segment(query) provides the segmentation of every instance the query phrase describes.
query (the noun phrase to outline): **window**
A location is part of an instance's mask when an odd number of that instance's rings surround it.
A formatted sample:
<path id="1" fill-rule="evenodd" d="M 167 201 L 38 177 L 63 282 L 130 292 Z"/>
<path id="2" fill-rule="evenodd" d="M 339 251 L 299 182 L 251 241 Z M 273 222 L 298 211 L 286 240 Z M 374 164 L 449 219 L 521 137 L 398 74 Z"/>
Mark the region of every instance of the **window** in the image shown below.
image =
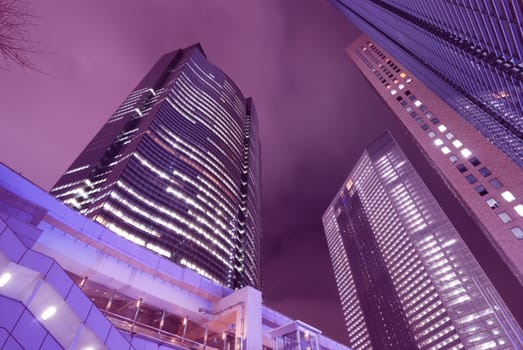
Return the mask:
<path id="1" fill-rule="evenodd" d="M 498 189 L 504 186 L 503 185 L 497 178 L 492 178 L 494 179 L 489 180 L 489 183 L 496 189 Z"/>
<path id="2" fill-rule="evenodd" d="M 408 105 L 408 102 L 404 100 L 403 101 L 402 100 L 400 104 L 404 107 Z"/>
<path id="3" fill-rule="evenodd" d="M 438 118 L 434 118 L 430 120 L 432 123 L 432 124 L 436 125 L 440 123 L 440 120 Z"/>
<path id="4" fill-rule="evenodd" d="M 523 239 L 523 230 L 518 226 L 511 228 L 511 231 L 517 239 Z"/>
<path id="5" fill-rule="evenodd" d="M 398 100 L 396 101 L 402 101 L 403 99 L 403 97 L 402 96 L 398 96 L 396 99 Z"/>
<path id="6" fill-rule="evenodd" d="M 423 105 L 419 107 L 420 111 L 425 112 L 427 111 L 427 107 L 424 105 Z"/>
<path id="7" fill-rule="evenodd" d="M 519 215 L 523 217 L 523 205 L 521 204 L 519 204 L 514 207 L 515 210 L 518 214 Z"/>
<path id="8" fill-rule="evenodd" d="M 423 120 L 421 118 L 417 118 L 416 120 L 418 123 L 419 124 L 423 123 Z M 413 112 L 410 113 L 410 114 L 413 118 L 417 116 L 417 113 L 413 111 Z"/>
<path id="9" fill-rule="evenodd" d="M 446 134 L 445 135 L 448 140 L 452 140 L 450 139 L 454 138 L 454 135 L 450 132 L 449 132 Z"/>
<path id="10" fill-rule="evenodd" d="M 461 154 L 466 158 L 468 158 L 472 153 L 466 148 L 465 148 L 461 150 Z"/>
<path id="11" fill-rule="evenodd" d="M 394 89 L 393 89 L 390 91 L 392 96 L 393 95 L 394 95 L 398 92 Z"/>
<path id="12" fill-rule="evenodd" d="M 438 130 L 441 132 L 445 132 L 447 129 L 445 125 L 442 124 L 438 126 Z"/>
<path id="13" fill-rule="evenodd" d="M 430 127 L 426 124 L 422 124 L 421 127 L 424 131 L 428 130 L 429 128 Z"/>
<path id="14" fill-rule="evenodd" d="M 418 107 L 422 106 L 422 102 L 420 100 L 416 100 L 414 103 L 415 106 Z"/>
<path id="15" fill-rule="evenodd" d="M 427 135 L 431 138 L 435 137 L 435 133 L 432 131 L 428 132 Z"/>
<path id="16" fill-rule="evenodd" d="M 508 213 L 503 211 L 503 212 L 498 213 L 498 216 L 503 223 L 507 223 L 512 221 L 512 219 L 509 215 Z"/>
<path id="17" fill-rule="evenodd" d="M 492 209 L 495 209 L 499 207 L 499 205 L 496 201 L 495 199 L 491 198 L 487 200 L 486 201 L 487 205 Z"/>
<path id="18" fill-rule="evenodd" d="M 483 177 L 487 177 L 491 175 L 492 174 L 488 168 L 484 167 L 483 167 L 479 169 L 478 170 Z"/>
<path id="19" fill-rule="evenodd" d="M 477 178 L 474 175 L 470 174 L 466 176 L 465 175 L 465 179 L 471 184 L 473 184 L 477 182 Z"/>
<path id="20" fill-rule="evenodd" d="M 445 146 L 441 148 L 441 150 L 445 155 L 450 153 L 451 152 L 450 149 L 446 146 Z"/>
<path id="21" fill-rule="evenodd" d="M 449 161 L 450 159 L 451 163 L 455 163 L 459 160 L 458 159 L 455 155 L 451 155 L 450 157 L 449 155 Z"/>
<path id="22" fill-rule="evenodd" d="M 410 96 L 411 94 L 410 90 L 406 90 L 405 93 L 406 96 Z"/>
<path id="23" fill-rule="evenodd" d="M 455 167 L 462 173 L 466 172 L 467 170 L 467 168 L 462 164 L 460 164 Z"/>
<path id="24" fill-rule="evenodd" d="M 488 195 L 488 192 L 484 186 L 482 185 L 478 185 L 480 186 L 475 187 L 475 190 L 482 196 L 486 195 L 487 193 Z"/>
<path id="25" fill-rule="evenodd" d="M 443 143 L 444 142 L 440 139 L 438 138 L 434 140 L 434 144 L 437 146 L 441 146 Z"/>
<path id="26" fill-rule="evenodd" d="M 416 100 L 416 96 L 415 95 L 411 95 L 410 94 L 409 99 L 413 101 Z"/>
<path id="27" fill-rule="evenodd" d="M 463 146 L 462 142 L 460 140 L 456 139 L 453 141 L 452 142 L 452 143 L 454 146 L 455 147 L 459 149 L 459 148 Z"/>
<path id="28" fill-rule="evenodd" d="M 406 111 L 410 113 L 411 112 L 413 111 L 412 107 L 408 106 L 407 108 L 406 106 Z"/>
<path id="29" fill-rule="evenodd" d="M 405 86 L 403 84 L 399 84 L 398 87 L 401 91 Z"/>
<path id="30" fill-rule="evenodd" d="M 477 157 L 474 157 L 470 158 L 469 162 L 474 166 L 477 166 L 481 164 L 481 163 Z"/>
<path id="31" fill-rule="evenodd" d="M 505 191 L 501 193 L 501 194 L 505 201 L 509 202 L 509 203 L 515 200 L 516 199 L 513 194 L 509 191 Z"/>

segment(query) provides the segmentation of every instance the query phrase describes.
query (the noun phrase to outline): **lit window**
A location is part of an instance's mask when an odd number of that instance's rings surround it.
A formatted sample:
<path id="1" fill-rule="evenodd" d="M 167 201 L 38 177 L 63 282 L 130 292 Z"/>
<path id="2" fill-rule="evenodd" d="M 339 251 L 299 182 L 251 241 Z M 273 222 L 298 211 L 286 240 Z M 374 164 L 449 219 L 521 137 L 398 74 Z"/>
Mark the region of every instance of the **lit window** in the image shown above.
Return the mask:
<path id="1" fill-rule="evenodd" d="M 397 91 L 393 89 L 389 92 L 391 92 L 391 95 L 395 95 L 397 92 Z"/>
<path id="2" fill-rule="evenodd" d="M 454 138 L 454 135 L 450 132 L 449 132 L 446 134 L 445 135 L 448 140 L 452 140 L 450 139 Z"/>
<path id="3" fill-rule="evenodd" d="M 467 158 L 472 154 L 471 151 L 466 148 L 465 148 L 461 150 L 461 154 L 466 158 Z"/>
<path id="4" fill-rule="evenodd" d="M 405 86 L 403 84 L 399 84 L 398 87 L 401 91 Z"/>
<path id="5" fill-rule="evenodd" d="M 412 107 L 408 106 L 407 108 L 406 106 L 406 111 L 410 113 L 411 112 L 413 111 Z"/>
<path id="6" fill-rule="evenodd" d="M 440 139 L 438 138 L 434 140 L 434 144 L 437 146 L 441 146 L 443 143 L 444 142 Z"/>
<path id="7" fill-rule="evenodd" d="M 474 175 L 470 174 L 468 175 L 466 175 L 465 178 L 470 184 L 473 184 L 477 182 L 477 178 Z"/>
<path id="8" fill-rule="evenodd" d="M 405 78 L 406 77 L 406 73 L 402 72 L 401 71 L 400 76 L 401 78 Z"/>
<path id="9" fill-rule="evenodd" d="M 432 131 L 428 132 L 427 135 L 431 138 L 435 137 L 437 135 Z"/>
<path id="10" fill-rule="evenodd" d="M 489 180 L 489 182 L 495 189 L 499 189 L 499 188 L 503 187 L 503 184 L 496 178 Z"/>
<path id="11" fill-rule="evenodd" d="M 515 226 L 517 227 L 512 228 L 511 231 L 517 239 L 523 239 L 523 231 L 519 226 Z"/>
<path id="12" fill-rule="evenodd" d="M 516 199 L 513 194 L 509 191 L 505 191 L 501 193 L 502 196 L 505 200 L 506 201 L 510 203 Z"/>
<path id="13" fill-rule="evenodd" d="M 462 173 L 466 172 L 467 170 L 467 168 L 462 164 L 460 164 L 455 167 Z"/>
<path id="14" fill-rule="evenodd" d="M 442 124 L 438 126 L 438 130 L 441 132 L 445 132 L 447 129 L 445 125 Z"/>
<path id="15" fill-rule="evenodd" d="M 406 81 L 409 85 L 412 81 L 412 79 L 411 78 L 407 78 Z"/>
<path id="16" fill-rule="evenodd" d="M 519 215 L 523 217 L 523 205 L 521 204 L 519 204 L 514 207 L 515 210 L 518 214 Z"/>
<path id="17" fill-rule="evenodd" d="M 495 199 L 491 198 L 487 200 L 486 201 L 487 205 L 492 209 L 495 209 L 499 207 L 499 205 Z"/>
<path id="18" fill-rule="evenodd" d="M 478 185 L 480 186 L 475 187 L 475 190 L 482 196 L 486 195 L 487 193 L 488 195 L 488 192 L 484 186 L 482 185 Z"/>
<path id="19" fill-rule="evenodd" d="M 503 211 L 503 212 L 498 213 L 498 216 L 503 223 L 507 223 L 512 221 L 512 220 L 508 213 Z"/>
<path id="20" fill-rule="evenodd" d="M 491 175 L 492 174 L 488 168 L 484 167 L 483 167 L 479 169 L 478 170 L 483 177 L 487 177 Z"/>
<path id="21" fill-rule="evenodd" d="M 449 161 L 450 159 L 451 163 L 455 163 L 459 160 L 458 159 L 455 155 L 451 155 L 450 157 L 449 155 Z"/>
<path id="22" fill-rule="evenodd" d="M 455 146 L 453 147 L 459 148 L 463 146 L 462 142 L 459 140 L 457 139 L 455 140 L 451 143 Z"/>
<path id="23" fill-rule="evenodd" d="M 432 118 L 434 115 L 429 111 L 430 112 L 426 112 L 425 114 L 428 119 Z"/>
<path id="24" fill-rule="evenodd" d="M 451 152 L 450 149 L 446 146 L 445 146 L 441 148 L 441 150 L 445 155 L 450 153 Z"/>
<path id="25" fill-rule="evenodd" d="M 419 100 L 416 100 L 414 103 L 414 104 L 416 107 L 420 107 L 422 104 L 423 103 Z"/>

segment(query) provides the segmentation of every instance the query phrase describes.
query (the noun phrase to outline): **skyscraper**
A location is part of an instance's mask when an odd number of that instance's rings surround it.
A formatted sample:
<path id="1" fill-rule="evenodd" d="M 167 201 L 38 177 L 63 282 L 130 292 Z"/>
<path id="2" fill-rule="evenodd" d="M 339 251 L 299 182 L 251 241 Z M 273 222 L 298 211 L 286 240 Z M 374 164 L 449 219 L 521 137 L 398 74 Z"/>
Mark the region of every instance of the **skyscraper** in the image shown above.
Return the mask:
<path id="1" fill-rule="evenodd" d="M 51 193 L 65 203 L 131 241 L 147 248 L 226 286 L 238 288 L 248 284 L 261 289 L 261 269 L 260 260 L 262 235 L 260 220 L 260 150 L 256 112 L 251 98 L 245 98 L 231 79 L 208 61 L 199 44 L 184 49 L 176 50 L 161 57 L 52 188 Z"/>
<path id="2" fill-rule="evenodd" d="M 346 51 L 370 83 L 381 96 L 414 139 L 430 162 L 471 216 L 518 280 L 523 286 L 523 172 L 495 146 L 481 135 L 455 111 L 437 96 L 388 53 L 365 36 L 361 36 Z"/>
<path id="3" fill-rule="evenodd" d="M 348 332 L 350 345 L 354 349 L 477 349 L 498 348 L 517 349 L 523 347 L 523 333 L 493 287 L 489 280 L 404 154 L 389 133 L 385 133 L 368 146 L 323 216 L 323 223 Z"/>
<path id="4" fill-rule="evenodd" d="M 350 20 L 371 38 L 458 112 L 486 138 L 493 143 L 515 163 L 523 169 L 523 4 L 519 1 L 476 1 L 458 2 L 438 0 L 428 2 L 368 0 L 355 1 L 345 0 L 331 0 Z"/>

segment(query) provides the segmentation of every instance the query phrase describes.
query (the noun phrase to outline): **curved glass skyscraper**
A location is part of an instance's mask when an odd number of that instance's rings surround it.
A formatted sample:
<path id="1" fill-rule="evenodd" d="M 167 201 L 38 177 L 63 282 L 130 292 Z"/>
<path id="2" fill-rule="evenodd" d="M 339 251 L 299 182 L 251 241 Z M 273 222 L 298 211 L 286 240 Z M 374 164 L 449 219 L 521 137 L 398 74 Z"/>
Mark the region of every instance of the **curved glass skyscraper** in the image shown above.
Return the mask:
<path id="1" fill-rule="evenodd" d="M 59 199 L 129 240 L 168 258 L 226 286 L 237 288 L 247 285 L 261 288 L 260 153 L 256 112 L 251 98 L 245 98 L 230 78 L 209 62 L 199 44 L 163 55 L 53 187 L 51 193 Z"/>

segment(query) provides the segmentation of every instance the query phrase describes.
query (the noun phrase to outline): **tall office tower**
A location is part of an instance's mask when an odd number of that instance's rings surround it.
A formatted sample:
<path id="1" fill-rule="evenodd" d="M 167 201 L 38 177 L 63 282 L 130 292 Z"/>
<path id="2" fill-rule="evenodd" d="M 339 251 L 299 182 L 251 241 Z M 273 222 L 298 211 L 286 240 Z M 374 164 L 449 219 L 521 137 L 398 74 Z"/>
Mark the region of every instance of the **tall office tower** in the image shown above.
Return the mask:
<path id="1" fill-rule="evenodd" d="M 523 345 L 523 334 L 491 283 L 421 179 L 388 132 L 369 144 L 322 218 L 349 337 L 349 346 L 354 349 L 520 349 Z"/>
<path id="2" fill-rule="evenodd" d="M 505 0 L 495 1 L 448 1 L 438 0 L 419 2 L 407 0 L 331 0 L 350 20 L 450 105 L 464 118 L 519 166 L 523 168 L 523 7 L 522 1 Z"/>
<path id="3" fill-rule="evenodd" d="M 54 196 L 122 236 L 226 286 L 237 288 L 247 285 L 261 288 L 260 151 L 256 112 L 251 98 L 245 98 L 230 78 L 208 61 L 199 44 L 163 55 L 101 129 L 50 191 Z"/>
<path id="4" fill-rule="evenodd" d="M 523 286 L 523 171 L 465 121 L 450 107 L 384 50 L 369 40 L 367 36 L 362 36 L 347 48 L 348 53 L 363 74 L 381 96 L 414 139 L 429 161 L 464 206 L 512 272 Z"/>

